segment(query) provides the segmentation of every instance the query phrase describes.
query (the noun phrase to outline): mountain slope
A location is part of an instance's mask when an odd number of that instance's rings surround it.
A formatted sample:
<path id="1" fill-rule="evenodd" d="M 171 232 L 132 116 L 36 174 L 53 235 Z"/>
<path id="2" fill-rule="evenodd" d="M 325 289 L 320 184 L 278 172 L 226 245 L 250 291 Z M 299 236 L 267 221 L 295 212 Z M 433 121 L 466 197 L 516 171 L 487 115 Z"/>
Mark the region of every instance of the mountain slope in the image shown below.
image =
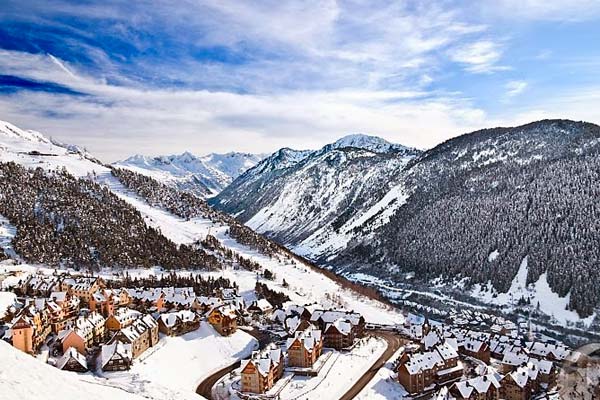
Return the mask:
<path id="1" fill-rule="evenodd" d="M 600 205 L 597 201 L 600 190 L 600 128 L 593 124 L 561 120 L 548 120 L 513 128 L 486 129 L 452 139 L 420 155 L 408 157 L 400 153 L 362 157 L 357 149 L 334 150 L 330 159 L 328 151 L 313 155 L 274 176 L 250 177 L 253 170 L 248 171 L 216 198 L 216 206 L 229 212 L 256 229 L 292 247 L 295 251 L 326 263 L 336 270 L 350 276 L 360 273 L 377 277 L 392 285 L 407 285 L 407 276 L 425 284 L 434 280 L 459 296 L 472 292 L 478 299 L 497 304 L 529 304 L 535 310 L 540 299 L 539 309 L 550 315 L 556 310 L 572 320 L 569 310 L 574 310 L 582 317 L 592 316 L 600 303 L 600 289 L 592 283 L 600 280 Z M 509 298 L 504 295 L 513 285 L 521 265 L 528 289 L 517 292 L 524 298 Z M 543 301 L 559 298 L 563 309 L 557 310 Z M 540 288 L 547 288 L 548 295 L 541 296 Z"/>
<path id="2" fill-rule="evenodd" d="M 202 197 L 214 196 L 241 174 L 258 163 L 264 156 L 245 153 L 210 154 L 202 157 L 198 157 L 188 152 L 179 155 L 148 157 L 136 155 L 127 159 L 113 164 L 116 167 L 129 169 L 135 172 L 152 177 L 164 183 L 172 185 L 182 190 L 189 191 Z"/>
<path id="3" fill-rule="evenodd" d="M 372 204 L 378 192 L 385 191 L 388 186 L 389 177 L 399 172 L 419 151 L 386 142 L 382 139 L 363 135 L 351 135 L 314 152 L 283 149 L 275 153 L 238 178 L 210 203 L 217 208 L 232 214 L 258 232 L 264 233 L 287 245 L 297 245 L 326 226 L 333 231 L 351 219 L 354 214 Z"/>

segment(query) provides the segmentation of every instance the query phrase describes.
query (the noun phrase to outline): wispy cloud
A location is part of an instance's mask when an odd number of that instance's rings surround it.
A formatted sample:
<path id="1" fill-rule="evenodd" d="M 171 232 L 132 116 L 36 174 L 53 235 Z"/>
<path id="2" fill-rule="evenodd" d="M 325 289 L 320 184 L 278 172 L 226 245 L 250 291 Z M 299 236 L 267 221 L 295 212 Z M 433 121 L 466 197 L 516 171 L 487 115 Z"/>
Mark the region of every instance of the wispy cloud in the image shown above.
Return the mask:
<path id="1" fill-rule="evenodd" d="M 475 73 L 489 73 L 501 70 L 507 70 L 507 66 L 497 65 L 502 56 L 502 50 L 500 45 L 490 40 L 484 40 L 470 43 L 453 48 L 449 52 L 449 57 L 454 61 L 463 65 L 466 70 Z"/>
<path id="2" fill-rule="evenodd" d="M 508 97 L 513 97 L 520 94 L 528 87 L 528 83 L 525 81 L 517 80 L 513 80 L 515 81 L 510 81 L 505 84 L 506 93 Z"/>

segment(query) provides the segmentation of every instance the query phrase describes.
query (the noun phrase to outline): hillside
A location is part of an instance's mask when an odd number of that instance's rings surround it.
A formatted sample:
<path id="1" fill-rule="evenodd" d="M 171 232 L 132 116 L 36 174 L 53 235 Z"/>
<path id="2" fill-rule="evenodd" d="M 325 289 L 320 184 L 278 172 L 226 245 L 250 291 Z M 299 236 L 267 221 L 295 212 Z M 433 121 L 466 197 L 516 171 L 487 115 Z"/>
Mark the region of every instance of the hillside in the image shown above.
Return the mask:
<path id="1" fill-rule="evenodd" d="M 153 178 L 184 191 L 188 191 L 202 197 L 209 197 L 214 196 L 241 174 L 254 166 L 262 159 L 263 155 L 230 152 L 226 154 L 211 154 L 199 157 L 187 152 L 180 155 L 150 157 L 136 155 L 113 164 L 115 167 L 127 169 Z"/>
<path id="2" fill-rule="evenodd" d="M 317 232 L 321 235 L 327 234 L 326 230 L 336 230 L 350 220 L 352 216 L 371 206 L 376 200 L 378 195 L 389 189 L 389 177 L 401 171 L 408 161 L 421 152 L 416 150 L 389 143 L 379 138 L 363 135 L 350 135 L 317 151 L 298 151 L 283 149 L 264 160 L 237 179 L 211 202 L 216 208 L 232 214 L 252 228 L 273 238 L 286 245 L 296 245 Z"/>
<path id="3" fill-rule="evenodd" d="M 414 277 L 414 283 L 435 282 L 450 291 L 457 290 L 462 295 L 472 293 L 477 300 L 504 305 L 520 303 L 554 316 L 564 323 L 569 320 L 585 317 L 592 316 L 600 303 L 600 290 L 592 283 L 599 279 L 598 199 L 600 126 L 581 122 L 551 120 L 510 128 L 485 129 L 452 139 L 428 151 L 410 157 L 398 152 L 362 158 L 356 149 L 336 150 L 332 153 L 313 155 L 273 176 L 263 174 L 248 184 L 248 178 L 257 174 L 258 166 L 244 174 L 216 198 L 216 206 L 229 212 L 256 229 L 288 245 L 297 252 L 324 263 L 348 276 L 369 275 L 386 281 L 389 285 L 406 284 L 406 276 Z M 525 277 L 514 297 L 504 295 L 515 284 L 520 268 Z M 246 194 L 252 191 L 257 194 L 246 202 Z M 552 295 L 541 296 L 544 290 Z M 337 203 L 329 198 L 343 199 Z"/>
<path id="4" fill-rule="evenodd" d="M 63 372 L 32 357 L 16 349 L 0 340 L 0 358 L 2 362 L 2 370 L 0 374 L 0 385 L 2 389 L 1 398 L 6 399 L 27 399 L 42 398 L 50 400 L 92 398 L 98 400 L 140 400 L 146 398 L 122 390 L 102 385 L 97 382 L 83 380 L 76 374 Z"/>

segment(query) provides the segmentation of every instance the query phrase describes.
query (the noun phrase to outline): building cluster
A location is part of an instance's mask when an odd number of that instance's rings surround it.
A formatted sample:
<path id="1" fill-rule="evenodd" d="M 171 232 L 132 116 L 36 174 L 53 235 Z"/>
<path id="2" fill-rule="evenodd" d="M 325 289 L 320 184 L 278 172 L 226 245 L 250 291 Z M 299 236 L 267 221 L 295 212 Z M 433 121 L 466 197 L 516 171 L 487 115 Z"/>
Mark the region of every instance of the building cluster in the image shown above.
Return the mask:
<path id="1" fill-rule="evenodd" d="M 60 276 L 36 274 L 22 280 L 14 289 L 20 302 L 11 308 L 11 314 L 7 320 L 9 328 L 3 338 L 22 351 L 33 355 L 47 349 L 50 356 L 56 357 L 56 366 L 62 369 L 86 372 L 89 360 L 98 357 L 101 368 L 106 371 L 125 370 L 129 369 L 133 361 L 159 342 L 159 332 L 169 336 L 177 336 L 199 329 L 203 316 L 222 335 L 231 335 L 237 328 L 237 322 L 245 308 L 243 300 L 234 288 L 222 288 L 216 291 L 213 296 L 196 296 L 192 288 L 165 287 L 144 289 L 138 288 L 108 289 L 103 278 L 65 275 Z M 261 301 L 262 308 L 269 308 Z"/>
<path id="2" fill-rule="evenodd" d="M 330 309 L 326 310 L 317 305 L 300 306 L 293 304 L 289 304 L 284 308 L 273 310 L 265 304 L 261 305 L 259 301 L 253 308 L 254 312 L 267 312 L 272 320 L 282 326 L 287 333 L 287 338 L 283 349 L 272 344 L 262 351 L 254 353 L 251 358 L 243 362 L 241 372 L 241 393 L 263 394 L 271 390 L 282 376 L 285 367 L 297 374 L 316 375 L 315 367 L 325 348 L 340 350 L 351 348 L 356 339 L 363 336 L 365 328 L 364 318 L 356 312 Z"/>
<path id="3" fill-rule="evenodd" d="M 523 340 L 513 336 L 513 326 L 503 325 L 506 329 L 493 329 L 489 332 L 483 332 L 468 328 L 463 325 L 441 325 L 431 326 L 426 319 L 424 323 L 409 325 L 407 331 L 417 346 L 407 346 L 397 363 L 398 381 L 411 396 L 416 397 L 435 394 L 435 399 L 479 399 L 492 400 L 499 399 L 514 400 L 529 399 L 545 393 L 556 386 L 556 378 L 561 365 L 567 358 L 577 356 L 564 345 L 552 342 Z"/>

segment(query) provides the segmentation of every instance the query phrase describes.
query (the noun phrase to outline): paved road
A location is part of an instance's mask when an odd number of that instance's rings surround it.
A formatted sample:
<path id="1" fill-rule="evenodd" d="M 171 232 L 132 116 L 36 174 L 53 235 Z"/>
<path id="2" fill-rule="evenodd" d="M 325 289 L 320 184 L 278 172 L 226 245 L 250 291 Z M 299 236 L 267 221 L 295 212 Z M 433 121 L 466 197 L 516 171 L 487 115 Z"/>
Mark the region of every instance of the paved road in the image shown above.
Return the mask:
<path id="1" fill-rule="evenodd" d="M 225 367 L 214 373 L 202 381 L 197 388 L 196 393 L 199 394 L 207 399 L 212 400 L 213 398 L 212 393 L 212 389 L 217 382 L 224 376 L 241 366 L 241 361 L 238 361 L 226 367 Z M 257 339 L 259 343 L 259 348 L 263 349 L 266 345 L 270 343 L 270 338 L 268 334 L 255 329 L 248 331 L 244 331 Z"/>
<path id="2" fill-rule="evenodd" d="M 387 342 L 388 346 L 382 355 L 372 366 L 339 400 L 350 400 L 357 396 L 364 388 L 375 376 L 379 370 L 396 352 L 405 342 L 405 340 L 390 332 L 379 331 L 370 332 L 371 335 L 382 338 Z"/>
<path id="3" fill-rule="evenodd" d="M 384 339 L 388 344 L 387 348 L 384 352 L 366 373 L 342 396 L 340 400 L 348 400 L 352 399 L 360 393 L 364 388 L 375 376 L 379 370 L 405 342 L 405 340 L 390 332 L 378 331 L 372 331 L 371 335 Z M 240 367 L 242 361 L 238 361 L 214 373 L 201 382 L 196 391 L 200 395 L 210 400 L 212 400 L 212 388 L 223 376 Z M 248 332 L 259 340 L 260 346 L 262 349 L 267 343 L 266 337 L 260 332 L 256 331 Z"/>

